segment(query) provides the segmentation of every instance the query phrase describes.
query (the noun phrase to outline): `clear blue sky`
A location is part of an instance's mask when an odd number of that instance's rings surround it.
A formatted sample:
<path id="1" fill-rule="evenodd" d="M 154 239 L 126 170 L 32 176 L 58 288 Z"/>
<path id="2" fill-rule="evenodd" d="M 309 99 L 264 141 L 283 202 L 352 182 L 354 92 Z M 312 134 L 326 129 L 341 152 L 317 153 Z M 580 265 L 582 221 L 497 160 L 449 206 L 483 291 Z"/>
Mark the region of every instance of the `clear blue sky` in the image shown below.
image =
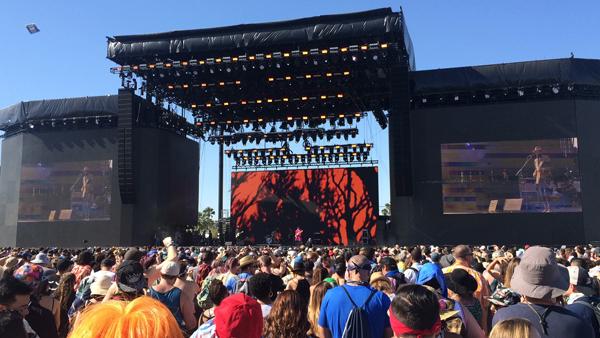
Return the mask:
<path id="1" fill-rule="evenodd" d="M 386 7 L 398 8 L 403 7 L 414 46 L 418 69 L 426 69 L 566 57 L 572 52 L 579 58 L 600 58 L 600 0 L 564 1 L 538 0 L 505 0 L 501 1 L 459 0 L 452 1 L 426 0 L 387 1 L 383 0 L 314 0 L 226 1 L 190 0 L 170 1 L 76 1 L 72 0 L 44 1 L 3 0 L 0 11 L 0 108 L 22 101 L 38 99 L 115 94 L 120 84 L 118 78 L 108 72 L 113 63 L 106 59 L 106 36 L 157 32 L 289 19 L 326 14 L 332 14 Z M 387 130 L 381 131 L 374 121 L 365 121 L 361 126 L 361 136 L 357 139 L 375 143 L 374 159 L 380 160 L 380 206 L 389 201 L 389 192 Z M 200 207 L 210 206 L 216 209 L 218 152 L 216 147 L 203 143 L 200 179 Z M 27 23 L 36 23 L 42 31 L 31 36 L 25 29 Z"/>

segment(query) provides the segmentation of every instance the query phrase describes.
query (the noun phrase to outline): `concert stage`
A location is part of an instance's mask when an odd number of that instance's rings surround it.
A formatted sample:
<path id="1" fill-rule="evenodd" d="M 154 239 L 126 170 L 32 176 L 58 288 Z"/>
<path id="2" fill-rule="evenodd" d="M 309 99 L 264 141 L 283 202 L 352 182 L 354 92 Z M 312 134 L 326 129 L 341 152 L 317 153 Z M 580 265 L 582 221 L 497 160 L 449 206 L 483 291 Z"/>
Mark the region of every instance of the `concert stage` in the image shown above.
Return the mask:
<path id="1" fill-rule="evenodd" d="M 199 151 L 197 143 L 173 129 L 173 116 L 126 91 L 120 91 L 119 95 L 25 102 L 0 110 L 0 127 L 6 132 L 2 145 L 2 166 L 0 180 L 0 246 L 52 246 L 75 247 L 95 245 L 137 245 L 153 243 L 157 229 L 177 229 L 184 225 L 196 223 L 197 216 Z"/>

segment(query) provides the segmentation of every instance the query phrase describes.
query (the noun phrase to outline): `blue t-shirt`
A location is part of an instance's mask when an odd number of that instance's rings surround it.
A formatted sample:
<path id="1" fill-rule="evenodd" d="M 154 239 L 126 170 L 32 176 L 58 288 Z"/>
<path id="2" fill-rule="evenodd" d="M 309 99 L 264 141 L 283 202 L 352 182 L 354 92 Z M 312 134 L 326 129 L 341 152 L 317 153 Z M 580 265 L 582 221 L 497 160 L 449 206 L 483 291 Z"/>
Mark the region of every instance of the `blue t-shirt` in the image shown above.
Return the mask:
<path id="1" fill-rule="evenodd" d="M 382 292 L 376 290 L 369 286 L 356 286 L 347 284 L 346 286 L 339 286 L 329 290 L 322 301 L 318 324 L 322 327 L 329 329 L 333 338 L 341 337 L 347 320 L 353 307 L 352 303 L 342 288 L 345 287 L 354 302 L 358 306 L 362 306 L 373 290 L 377 292 L 364 307 L 368 315 L 368 320 L 373 338 L 378 338 L 383 337 L 385 328 L 390 327 L 389 317 L 387 313 L 391 303 L 390 298 Z"/>
<path id="2" fill-rule="evenodd" d="M 519 318 L 529 320 L 539 333 L 541 337 L 570 338 L 594 338 L 594 332 L 590 323 L 586 322 L 573 312 L 565 308 L 558 306 L 554 306 L 547 312 L 546 319 L 548 335 L 544 335 L 542 327 L 540 323 L 540 317 L 534 313 L 534 309 L 541 316 L 548 306 L 542 305 L 530 304 L 533 310 L 526 304 L 522 303 L 518 303 L 507 307 L 499 309 L 493 317 L 493 325 L 503 320 Z"/>

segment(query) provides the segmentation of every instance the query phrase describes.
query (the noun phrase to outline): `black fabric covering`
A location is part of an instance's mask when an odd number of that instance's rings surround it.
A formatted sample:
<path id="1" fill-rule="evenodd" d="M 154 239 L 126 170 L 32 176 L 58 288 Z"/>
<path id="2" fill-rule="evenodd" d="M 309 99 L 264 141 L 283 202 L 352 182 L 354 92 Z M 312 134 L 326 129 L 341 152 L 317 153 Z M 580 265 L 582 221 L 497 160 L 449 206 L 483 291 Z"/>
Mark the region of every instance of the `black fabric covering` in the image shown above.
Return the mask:
<path id="1" fill-rule="evenodd" d="M 413 95 L 427 95 L 432 94 L 474 90 L 523 87 L 538 85 L 569 84 L 600 86 L 600 60 L 594 59 L 586 59 L 571 58 L 567 59 L 558 59 L 501 64 L 430 70 L 412 72 L 411 77 L 413 88 Z"/>
<path id="2" fill-rule="evenodd" d="M 108 39 L 108 58 L 120 64 L 140 62 L 149 57 L 163 57 L 211 55 L 218 53 L 237 49 L 250 50 L 284 48 L 296 48 L 300 46 L 313 45 L 349 43 L 367 40 L 404 43 L 405 51 L 410 57 L 411 65 L 414 65 L 414 60 L 411 41 L 401 12 L 393 12 L 389 7 L 370 11 L 346 14 L 321 16 L 280 22 L 240 25 L 216 28 L 180 31 L 153 34 L 116 36 Z"/>
<path id="3" fill-rule="evenodd" d="M 0 130 L 4 130 L 32 121 L 47 119 L 57 119 L 73 117 L 82 117 L 104 115 L 117 115 L 118 107 L 117 95 L 104 96 L 73 98 L 21 102 L 0 110 Z"/>

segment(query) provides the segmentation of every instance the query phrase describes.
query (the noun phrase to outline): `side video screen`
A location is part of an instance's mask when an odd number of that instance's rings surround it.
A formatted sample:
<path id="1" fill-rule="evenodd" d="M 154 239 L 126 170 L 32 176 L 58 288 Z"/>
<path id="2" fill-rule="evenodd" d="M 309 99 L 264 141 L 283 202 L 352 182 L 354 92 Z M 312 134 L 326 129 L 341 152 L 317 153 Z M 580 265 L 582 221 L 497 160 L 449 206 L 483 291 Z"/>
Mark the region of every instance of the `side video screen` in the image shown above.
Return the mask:
<path id="1" fill-rule="evenodd" d="M 563 138 L 558 139 L 511 141 L 450 143 L 441 145 L 443 212 L 449 214 L 493 213 L 510 212 L 547 213 L 560 212 L 581 212 L 581 180 L 578 163 L 578 138 Z"/>
<path id="2" fill-rule="evenodd" d="M 21 170 L 21 174 L 18 221 L 71 221 L 110 220 L 111 192 L 113 161 L 109 160 L 96 161 L 40 163 L 24 165 Z"/>

